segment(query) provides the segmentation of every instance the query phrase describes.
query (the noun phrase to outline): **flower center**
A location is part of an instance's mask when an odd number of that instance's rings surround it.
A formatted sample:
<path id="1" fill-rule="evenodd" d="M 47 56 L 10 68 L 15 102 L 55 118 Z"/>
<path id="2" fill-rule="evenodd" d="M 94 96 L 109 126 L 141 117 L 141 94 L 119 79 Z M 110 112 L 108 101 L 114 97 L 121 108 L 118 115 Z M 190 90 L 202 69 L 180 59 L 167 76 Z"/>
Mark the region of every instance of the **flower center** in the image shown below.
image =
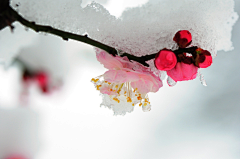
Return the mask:
<path id="1" fill-rule="evenodd" d="M 147 94 L 143 94 L 139 93 L 138 88 L 133 89 L 131 86 L 131 82 L 119 83 L 112 83 L 102 79 L 101 81 L 101 77 L 103 76 L 99 76 L 95 78 L 90 79 L 92 80 L 90 81 L 93 82 L 97 90 L 104 94 L 108 94 L 112 100 L 116 102 L 116 103 L 125 102 L 126 102 L 134 106 L 137 104 L 139 104 L 139 106 L 146 106 L 150 104 Z"/>

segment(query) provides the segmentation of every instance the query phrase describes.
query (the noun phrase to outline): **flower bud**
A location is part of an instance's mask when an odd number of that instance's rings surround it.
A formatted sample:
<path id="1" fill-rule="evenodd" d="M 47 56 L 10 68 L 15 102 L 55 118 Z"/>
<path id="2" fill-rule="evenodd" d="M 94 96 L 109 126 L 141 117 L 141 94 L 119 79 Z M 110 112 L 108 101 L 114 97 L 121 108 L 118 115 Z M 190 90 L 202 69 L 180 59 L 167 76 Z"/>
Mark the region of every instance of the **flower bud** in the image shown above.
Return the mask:
<path id="1" fill-rule="evenodd" d="M 196 51 L 197 55 L 196 54 L 195 65 L 201 68 L 205 68 L 209 67 L 212 63 L 212 57 L 209 51 L 201 49 L 202 48 L 198 48 Z"/>
<path id="2" fill-rule="evenodd" d="M 40 73 L 36 74 L 36 78 L 35 76 L 37 83 L 38 81 L 38 84 L 42 92 L 45 93 L 49 92 L 48 87 L 49 81 L 48 77 L 49 78 L 47 74 L 44 72 L 38 72 Z"/>
<path id="3" fill-rule="evenodd" d="M 196 78 L 198 69 L 198 67 L 197 67 L 192 64 L 186 64 L 182 62 L 178 62 L 174 68 L 168 71 L 167 70 L 167 75 L 171 77 L 175 82 L 180 81 L 192 80 Z"/>
<path id="4" fill-rule="evenodd" d="M 155 60 L 154 62 L 157 69 L 164 71 L 170 70 L 174 68 L 177 62 L 177 59 L 175 53 L 170 50 L 164 49 L 162 50 L 156 55 Z"/>
<path id="5" fill-rule="evenodd" d="M 181 30 L 177 32 L 174 37 L 173 40 L 177 43 L 180 48 L 184 48 L 190 45 L 192 41 L 192 37 L 190 32 L 187 30 Z"/>

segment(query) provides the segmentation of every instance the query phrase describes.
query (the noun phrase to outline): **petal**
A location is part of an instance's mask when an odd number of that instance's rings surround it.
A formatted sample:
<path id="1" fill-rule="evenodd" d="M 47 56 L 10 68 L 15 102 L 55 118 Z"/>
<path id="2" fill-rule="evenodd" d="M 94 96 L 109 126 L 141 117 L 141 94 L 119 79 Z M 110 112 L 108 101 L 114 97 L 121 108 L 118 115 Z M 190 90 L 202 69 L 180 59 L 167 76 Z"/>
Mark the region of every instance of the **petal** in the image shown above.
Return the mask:
<path id="1" fill-rule="evenodd" d="M 104 76 L 104 80 L 109 81 L 107 82 L 121 83 L 125 83 L 123 82 L 127 81 L 127 72 L 122 70 L 110 70 L 106 72 L 105 72 L 103 76 Z"/>
<path id="2" fill-rule="evenodd" d="M 104 67 L 110 70 L 116 69 L 120 69 L 124 67 L 123 66 L 122 63 L 113 56 L 104 51 L 99 51 L 101 52 L 97 52 L 96 57 L 97 55 L 97 59 L 102 65 L 103 63 Z"/>
<path id="3" fill-rule="evenodd" d="M 160 79 L 159 78 L 157 79 L 154 75 L 143 73 L 139 73 L 138 76 L 139 76 L 139 80 L 132 82 L 131 81 L 131 85 L 134 89 L 138 88 L 139 93 L 144 94 L 148 93 L 149 92 L 156 92 L 158 91 L 161 86 L 162 88 L 162 83 Z"/>
<path id="4" fill-rule="evenodd" d="M 107 84 L 106 84 L 101 87 L 100 88 L 100 92 L 103 94 L 113 95 L 117 95 L 117 93 L 112 91 L 110 91 L 110 86 Z"/>
<path id="5" fill-rule="evenodd" d="M 187 64 L 180 62 L 178 62 L 176 66 L 176 67 L 171 70 L 167 71 L 168 76 L 170 76 L 175 82 L 180 81 L 191 80 L 196 78 L 197 74 L 198 68 L 192 64 Z"/>

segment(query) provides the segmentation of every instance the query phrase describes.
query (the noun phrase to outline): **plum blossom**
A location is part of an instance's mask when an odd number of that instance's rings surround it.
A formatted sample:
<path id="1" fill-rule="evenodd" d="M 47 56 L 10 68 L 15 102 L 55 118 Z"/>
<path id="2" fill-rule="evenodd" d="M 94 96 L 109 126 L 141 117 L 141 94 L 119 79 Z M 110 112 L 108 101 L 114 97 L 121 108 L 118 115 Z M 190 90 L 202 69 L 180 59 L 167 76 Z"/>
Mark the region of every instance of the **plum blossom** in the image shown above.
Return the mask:
<path id="1" fill-rule="evenodd" d="M 103 93 L 103 101 L 102 105 L 104 105 L 114 110 L 115 115 L 124 115 L 128 112 L 133 111 L 135 105 L 142 106 L 143 111 L 149 111 L 151 108 L 149 99 L 147 93 L 152 92 L 157 92 L 162 85 L 162 81 L 156 76 L 151 72 L 149 68 L 145 67 L 138 63 L 133 61 L 133 62 L 129 61 L 127 57 L 123 57 L 117 56 L 115 57 L 101 50 L 97 50 L 97 58 L 99 62 L 103 64 L 105 68 L 110 69 L 103 74 L 91 80 L 93 82 L 97 90 L 99 90 L 102 95 Z"/>

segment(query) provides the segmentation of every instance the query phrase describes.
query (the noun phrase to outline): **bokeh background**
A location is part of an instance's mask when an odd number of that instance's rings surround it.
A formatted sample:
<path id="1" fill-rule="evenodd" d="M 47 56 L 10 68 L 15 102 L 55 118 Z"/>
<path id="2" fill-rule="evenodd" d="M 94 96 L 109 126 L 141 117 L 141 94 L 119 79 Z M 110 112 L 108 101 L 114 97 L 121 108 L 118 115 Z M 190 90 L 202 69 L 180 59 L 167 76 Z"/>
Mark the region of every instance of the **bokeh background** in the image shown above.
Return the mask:
<path id="1" fill-rule="evenodd" d="M 6 28 L 0 31 L 0 38 L 4 38 L 5 43 L 0 44 L 0 49 L 17 53 L 21 63 L 12 60 L 1 64 L 0 72 L 0 158 L 5 159 L 9 156 L 16 155 L 31 159 L 64 159 L 68 158 L 111 159 L 190 159 L 240 159 L 240 153 L 240 60 L 240 24 L 238 20 L 233 28 L 232 35 L 234 50 L 227 52 L 218 52 L 218 56 L 213 61 L 212 66 L 202 71 L 208 86 L 202 86 L 199 79 L 191 81 L 177 83 L 175 87 L 168 87 L 165 81 L 164 86 L 156 93 L 149 94 L 152 107 L 150 112 L 145 113 L 138 107 L 131 113 L 124 116 L 113 116 L 113 112 L 107 108 L 100 107 L 101 97 L 94 87 L 90 80 L 106 71 L 103 66 L 96 59 L 94 49 L 88 45 L 73 41 L 64 41 L 58 37 L 42 34 L 38 34 L 25 28 L 17 23 L 13 23 L 16 27 L 13 34 Z M 54 87 L 50 93 L 42 93 L 35 83 L 31 83 L 26 94 L 23 86 L 22 75 L 23 67 L 22 63 L 34 70 L 46 70 Z M 111 14 L 119 17 L 125 8 L 137 6 L 146 3 L 146 0 L 138 1 L 129 1 L 99 0 L 98 2 L 107 8 Z M 240 1 L 235 0 L 235 11 L 240 13 Z M 24 45 L 17 45 L 15 41 L 25 41 Z M 87 5 L 91 1 L 83 1 L 82 6 Z"/>

